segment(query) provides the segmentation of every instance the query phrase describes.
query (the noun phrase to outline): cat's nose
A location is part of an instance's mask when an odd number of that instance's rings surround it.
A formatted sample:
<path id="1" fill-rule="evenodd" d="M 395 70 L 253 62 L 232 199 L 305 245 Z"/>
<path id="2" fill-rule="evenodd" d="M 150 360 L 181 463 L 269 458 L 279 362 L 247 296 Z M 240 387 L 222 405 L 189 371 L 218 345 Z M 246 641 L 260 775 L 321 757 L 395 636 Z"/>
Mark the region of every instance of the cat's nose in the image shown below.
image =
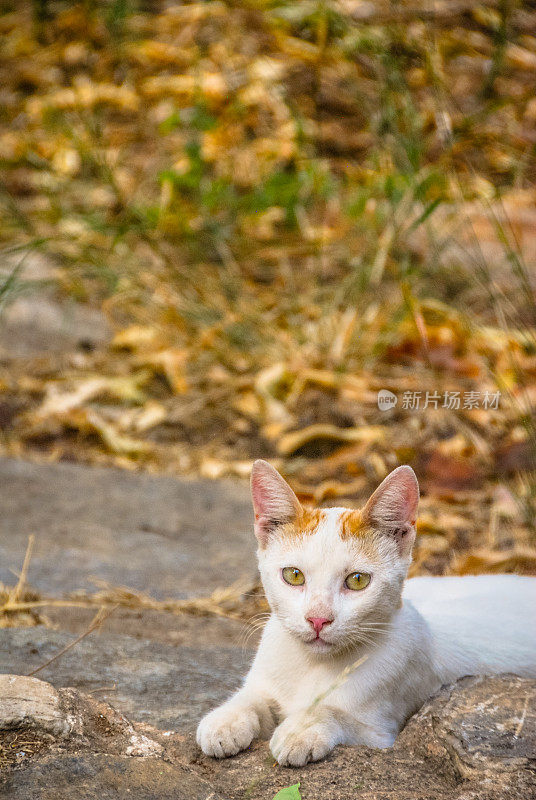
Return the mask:
<path id="1" fill-rule="evenodd" d="M 318 636 L 320 632 L 324 626 L 331 623 L 332 619 L 320 617 L 310 617 L 306 619 L 313 627 L 317 636 Z"/>

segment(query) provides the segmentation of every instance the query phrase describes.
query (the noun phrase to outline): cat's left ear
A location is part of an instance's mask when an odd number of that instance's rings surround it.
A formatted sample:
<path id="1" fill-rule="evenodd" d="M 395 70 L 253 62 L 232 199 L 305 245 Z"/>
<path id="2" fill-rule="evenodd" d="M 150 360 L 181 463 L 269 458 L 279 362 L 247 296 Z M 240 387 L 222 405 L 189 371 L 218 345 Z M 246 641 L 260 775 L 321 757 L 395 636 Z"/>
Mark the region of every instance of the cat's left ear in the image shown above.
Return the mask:
<path id="1" fill-rule="evenodd" d="M 303 511 L 298 499 L 292 489 L 280 474 L 267 462 L 263 460 L 256 460 L 253 465 L 251 476 L 251 487 L 255 518 L 255 534 L 262 548 L 266 547 L 271 535 L 279 525 L 294 521 Z"/>
<path id="2" fill-rule="evenodd" d="M 383 481 L 369 499 L 363 510 L 363 518 L 377 530 L 384 532 L 395 539 L 401 557 L 409 557 L 416 535 L 415 526 L 419 496 L 419 486 L 415 473 L 411 467 L 404 465 L 393 470 Z"/>

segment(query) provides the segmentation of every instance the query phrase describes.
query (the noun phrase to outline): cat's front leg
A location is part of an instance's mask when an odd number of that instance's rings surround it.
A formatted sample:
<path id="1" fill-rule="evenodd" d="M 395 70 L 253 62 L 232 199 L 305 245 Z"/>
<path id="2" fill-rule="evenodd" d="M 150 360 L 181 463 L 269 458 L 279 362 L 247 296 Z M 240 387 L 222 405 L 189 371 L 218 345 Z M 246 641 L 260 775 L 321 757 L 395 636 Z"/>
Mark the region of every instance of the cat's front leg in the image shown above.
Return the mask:
<path id="1" fill-rule="evenodd" d="M 291 714 L 276 728 L 270 741 L 270 750 L 280 765 L 287 766 L 302 766 L 309 762 L 323 759 L 336 745 L 345 742 L 345 735 L 343 729 L 329 709 L 325 708 L 310 712 L 303 712 Z"/>
<path id="2" fill-rule="evenodd" d="M 198 725 L 196 739 L 204 754 L 218 758 L 222 758 L 234 755 L 248 747 L 255 738 L 268 735 L 273 728 L 273 718 L 271 709 L 268 702 L 258 697 L 254 697 L 242 689 L 225 703 L 207 714 Z"/>

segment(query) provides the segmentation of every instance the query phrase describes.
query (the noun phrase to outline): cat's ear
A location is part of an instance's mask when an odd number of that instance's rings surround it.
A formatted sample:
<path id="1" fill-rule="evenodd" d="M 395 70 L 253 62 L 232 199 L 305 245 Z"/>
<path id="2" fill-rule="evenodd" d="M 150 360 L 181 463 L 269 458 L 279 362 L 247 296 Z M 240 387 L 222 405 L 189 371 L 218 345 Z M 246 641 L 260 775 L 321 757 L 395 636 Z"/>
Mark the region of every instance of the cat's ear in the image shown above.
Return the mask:
<path id="1" fill-rule="evenodd" d="M 256 460 L 253 465 L 251 476 L 251 487 L 255 519 L 255 534 L 261 547 L 265 547 L 272 532 L 278 525 L 291 522 L 302 513 L 302 508 L 296 496 L 291 488 L 279 473 L 267 462 L 263 460 Z"/>
<path id="2" fill-rule="evenodd" d="M 408 557 L 416 536 L 415 526 L 419 496 L 419 488 L 416 476 L 411 467 L 405 465 L 397 468 L 386 477 L 369 499 L 363 510 L 363 518 L 377 530 L 385 533 L 395 538 L 401 557 Z"/>

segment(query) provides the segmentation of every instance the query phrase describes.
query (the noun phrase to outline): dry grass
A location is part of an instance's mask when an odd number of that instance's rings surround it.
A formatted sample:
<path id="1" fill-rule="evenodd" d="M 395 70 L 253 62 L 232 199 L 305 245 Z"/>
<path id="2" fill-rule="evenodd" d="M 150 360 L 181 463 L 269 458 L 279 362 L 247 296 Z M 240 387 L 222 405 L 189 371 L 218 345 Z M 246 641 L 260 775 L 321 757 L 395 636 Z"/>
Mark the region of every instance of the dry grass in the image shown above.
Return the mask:
<path id="1" fill-rule="evenodd" d="M 158 611 L 176 615 L 187 614 L 198 616 L 219 616 L 246 622 L 268 608 L 261 588 L 257 583 L 238 581 L 227 587 L 217 588 L 210 596 L 184 600 L 172 599 L 157 600 L 147 595 L 122 586 L 116 586 L 100 581 L 94 581 L 103 588 L 94 593 L 79 592 L 66 599 L 44 598 L 26 588 L 26 579 L 35 537 L 30 536 L 22 570 L 14 587 L 0 586 L 0 627 L 23 627 L 48 623 L 40 612 L 46 608 L 99 608 L 97 615 L 88 628 L 76 642 L 98 628 L 115 608 Z"/>
<path id="2" fill-rule="evenodd" d="M 39 598 L 38 594 L 26 588 L 26 579 L 35 538 L 32 534 L 29 539 L 23 565 L 16 584 L 12 588 L 0 583 L 0 627 L 29 627 L 39 624 L 46 624 L 46 618 L 41 616 L 38 611 Z"/>

